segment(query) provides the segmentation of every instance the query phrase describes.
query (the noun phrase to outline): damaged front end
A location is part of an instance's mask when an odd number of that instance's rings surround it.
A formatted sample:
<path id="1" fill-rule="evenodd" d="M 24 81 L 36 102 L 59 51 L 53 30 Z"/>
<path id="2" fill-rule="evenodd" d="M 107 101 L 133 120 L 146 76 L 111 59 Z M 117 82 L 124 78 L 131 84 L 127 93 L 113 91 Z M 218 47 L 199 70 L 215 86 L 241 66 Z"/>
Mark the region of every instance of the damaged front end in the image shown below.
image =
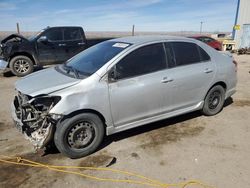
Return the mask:
<path id="1" fill-rule="evenodd" d="M 62 115 L 54 114 L 49 113 L 52 108 L 60 101 L 61 97 L 55 96 L 41 95 L 33 98 L 27 95 L 21 94 L 23 93 L 18 92 L 17 97 L 16 95 L 12 107 L 12 116 L 15 122 L 16 126 L 34 146 L 36 150 L 44 147 L 50 142 L 53 137 L 54 129 L 56 124 L 62 117 Z"/>

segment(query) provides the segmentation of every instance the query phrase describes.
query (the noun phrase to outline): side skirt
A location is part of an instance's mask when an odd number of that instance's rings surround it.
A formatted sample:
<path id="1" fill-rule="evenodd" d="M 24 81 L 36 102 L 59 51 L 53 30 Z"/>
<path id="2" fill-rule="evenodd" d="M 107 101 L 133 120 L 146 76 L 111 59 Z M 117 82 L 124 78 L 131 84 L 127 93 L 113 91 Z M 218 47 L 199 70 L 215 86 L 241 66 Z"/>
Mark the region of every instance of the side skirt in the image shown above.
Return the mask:
<path id="1" fill-rule="evenodd" d="M 125 124 L 117 127 L 111 126 L 106 128 L 106 132 L 108 136 L 109 135 L 117 133 L 123 131 L 140 126 L 150 123 L 165 119 L 183 114 L 201 109 L 203 107 L 204 101 L 202 101 L 197 104 L 186 108 L 177 110 L 151 117 L 140 120 L 130 123 Z"/>

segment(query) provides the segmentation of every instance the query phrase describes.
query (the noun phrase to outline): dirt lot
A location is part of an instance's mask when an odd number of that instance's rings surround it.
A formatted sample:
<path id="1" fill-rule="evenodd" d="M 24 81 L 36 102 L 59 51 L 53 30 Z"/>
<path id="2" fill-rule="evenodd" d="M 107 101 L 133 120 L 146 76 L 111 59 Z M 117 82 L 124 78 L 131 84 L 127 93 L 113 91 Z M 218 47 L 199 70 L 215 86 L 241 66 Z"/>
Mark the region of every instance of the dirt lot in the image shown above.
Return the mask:
<path id="1" fill-rule="evenodd" d="M 217 115 L 212 117 L 204 117 L 197 112 L 166 120 L 151 124 L 106 138 L 103 145 L 99 151 L 88 157 L 76 160 L 69 159 L 56 152 L 52 151 L 43 157 L 34 153 L 31 144 L 14 128 L 11 120 L 9 107 L 14 94 L 14 83 L 18 78 L 13 76 L 9 77 L 0 77 L 0 154 L 11 156 L 19 156 L 41 162 L 57 165 L 67 165 L 84 166 L 105 167 L 114 157 L 118 160 L 111 167 L 117 169 L 121 169 L 139 173 L 148 177 L 157 179 L 166 183 L 177 183 L 195 179 L 200 180 L 205 183 L 220 188 L 250 188 L 250 145 L 250 60 L 250 56 L 234 56 L 239 63 L 238 78 L 238 92 L 234 95 L 232 100 L 228 100 L 223 111 Z M 43 169 L 24 167 L 19 167 L 7 164 L 0 163 L 0 187 L 84 187 L 88 188 L 135 187 L 144 187 L 139 185 L 133 185 L 121 183 L 98 182 L 74 175 L 64 174 Z M 102 177 L 123 178 L 131 178 L 120 175 L 112 175 L 108 173 L 85 170 L 81 172 Z"/>

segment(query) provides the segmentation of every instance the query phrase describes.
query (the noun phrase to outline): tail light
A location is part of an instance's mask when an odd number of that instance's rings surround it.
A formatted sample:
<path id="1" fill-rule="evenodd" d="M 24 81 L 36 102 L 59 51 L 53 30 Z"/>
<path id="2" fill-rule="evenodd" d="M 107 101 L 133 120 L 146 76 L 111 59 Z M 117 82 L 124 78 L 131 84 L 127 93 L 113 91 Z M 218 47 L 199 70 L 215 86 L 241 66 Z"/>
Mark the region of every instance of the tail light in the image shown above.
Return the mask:
<path id="1" fill-rule="evenodd" d="M 237 68 L 238 64 L 234 59 L 233 62 L 235 66 L 235 72 L 237 72 L 238 66 Z"/>

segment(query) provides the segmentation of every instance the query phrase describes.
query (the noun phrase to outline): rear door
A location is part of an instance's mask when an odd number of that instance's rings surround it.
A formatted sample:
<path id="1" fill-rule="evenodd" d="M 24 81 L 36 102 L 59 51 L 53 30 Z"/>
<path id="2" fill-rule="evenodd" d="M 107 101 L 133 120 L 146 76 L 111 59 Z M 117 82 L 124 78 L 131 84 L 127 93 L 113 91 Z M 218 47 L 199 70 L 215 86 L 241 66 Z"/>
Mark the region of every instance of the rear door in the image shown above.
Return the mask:
<path id="1" fill-rule="evenodd" d="M 194 43 L 188 42 L 172 42 L 170 43 L 166 43 L 166 52 L 170 52 L 166 55 L 170 56 L 168 64 L 169 64 L 168 69 L 165 73 L 165 77 L 167 78 L 163 91 L 164 99 L 164 103 L 163 108 L 165 112 L 171 111 L 193 106 L 197 104 L 204 99 L 204 96 L 208 89 L 212 81 L 215 74 L 215 65 L 211 60 L 208 54 L 200 47 Z"/>
<path id="2" fill-rule="evenodd" d="M 127 124 L 132 124 L 133 122 L 142 120 L 162 113 L 162 84 L 161 82 L 163 73 L 166 68 L 166 62 L 164 50 L 163 43 L 157 43 L 138 48 L 126 56 L 116 64 L 113 68 L 116 70 L 117 76 L 116 80 L 112 82 L 109 82 L 109 90 L 111 110 L 113 121 L 115 126 L 121 126 Z"/>
<path id="3" fill-rule="evenodd" d="M 63 41 L 66 57 L 65 61 L 71 58 L 72 57 L 85 49 L 86 49 L 86 45 L 85 36 L 81 28 L 77 27 L 66 27 L 63 29 L 64 43 Z"/>

